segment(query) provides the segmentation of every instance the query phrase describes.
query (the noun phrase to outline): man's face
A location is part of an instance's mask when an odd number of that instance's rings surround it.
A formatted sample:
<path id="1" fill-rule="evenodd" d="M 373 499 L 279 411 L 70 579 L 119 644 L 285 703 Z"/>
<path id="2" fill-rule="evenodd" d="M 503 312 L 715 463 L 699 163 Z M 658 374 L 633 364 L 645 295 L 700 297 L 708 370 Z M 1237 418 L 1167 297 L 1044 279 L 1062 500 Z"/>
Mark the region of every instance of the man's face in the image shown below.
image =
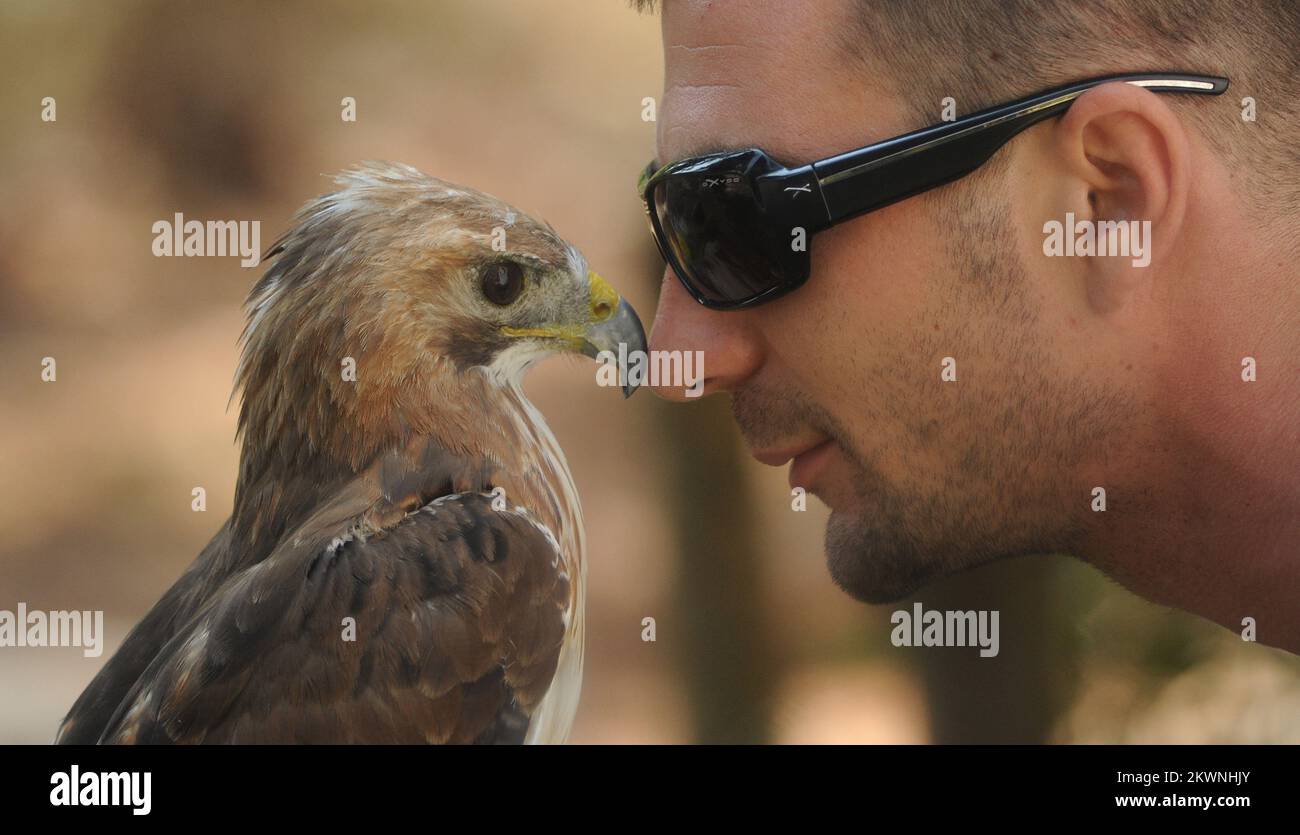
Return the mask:
<path id="1" fill-rule="evenodd" d="M 1043 218 L 1021 217 L 1014 206 L 1018 171 L 1013 160 L 1008 173 L 989 172 L 834 227 L 811 239 L 812 273 L 807 285 L 779 300 L 748 311 L 716 312 L 699 306 L 666 270 L 652 340 L 655 350 L 704 350 L 707 392 L 730 391 L 736 420 L 756 458 L 777 466 L 793 458 L 791 484 L 804 486 L 832 508 L 825 547 L 832 576 L 851 595 L 870 602 L 895 601 L 934 577 L 1003 556 L 1069 547 L 1090 487 L 1081 458 L 1124 412 L 1104 382 L 1082 379 L 1064 347 L 1074 321 L 1067 294 L 1041 289 L 1028 274 Z M 664 10 L 665 86 L 658 128 L 659 163 L 720 149 L 759 147 L 787 165 L 801 164 L 919 127 L 889 84 L 848 57 L 839 40 L 851 12 L 847 3 L 668 2 Z M 955 360 L 956 383 L 940 380 L 946 356 Z"/>

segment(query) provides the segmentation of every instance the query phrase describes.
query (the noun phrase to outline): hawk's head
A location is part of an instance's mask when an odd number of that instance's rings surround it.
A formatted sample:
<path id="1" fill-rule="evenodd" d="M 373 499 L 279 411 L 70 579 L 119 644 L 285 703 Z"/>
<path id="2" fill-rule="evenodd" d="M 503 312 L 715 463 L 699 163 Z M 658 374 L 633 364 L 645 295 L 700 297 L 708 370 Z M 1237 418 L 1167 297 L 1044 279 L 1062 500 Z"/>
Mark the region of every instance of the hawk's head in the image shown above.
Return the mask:
<path id="1" fill-rule="evenodd" d="M 304 456 L 325 454 L 358 465 L 379 446 L 414 432 L 428 431 L 430 422 L 455 420 L 466 398 L 484 398 L 484 381 L 516 386 L 523 371 L 536 360 L 560 350 L 594 355 L 624 344 L 629 352 L 646 349 L 644 331 L 634 311 L 555 230 L 487 194 L 432 178 L 404 164 L 366 164 L 336 177 L 340 188 L 309 203 L 296 215 L 294 227 L 269 251 L 273 262 L 251 293 L 244 349 L 237 381 L 244 393 L 239 425 L 246 442 L 287 464 Z"/>

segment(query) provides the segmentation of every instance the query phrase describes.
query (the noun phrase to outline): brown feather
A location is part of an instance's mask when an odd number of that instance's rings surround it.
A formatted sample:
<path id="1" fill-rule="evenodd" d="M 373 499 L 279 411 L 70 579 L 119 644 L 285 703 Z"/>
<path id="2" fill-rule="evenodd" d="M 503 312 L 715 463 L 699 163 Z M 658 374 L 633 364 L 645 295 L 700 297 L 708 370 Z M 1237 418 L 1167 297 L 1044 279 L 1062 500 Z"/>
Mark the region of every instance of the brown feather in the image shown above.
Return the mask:
<path id="1" fill-rule="evenodd" d="M 74 705 L 60 729 L 59 742 L 520 742 L 547 691 L 567 640 L 581 653 L 581 628 L 571 620 L 581 604 L 581 521 L 564 458 L 517 388 L 505 384 L 486 367 L 504 345 L 501 328 L 476 305 L 466 276 L 497 255 L 489 245 L 494 229 L 508 223 L 511 255 L 564 272 L 576 252 L 550 229 L 492 197 L 399 167 L 379 163 L 340 176 L 340 190 L 309 203 L 269 254 L 271 265 L 252 291 L 239 371 L 241 456 L 233 514 L 185 574 L 135 629 Z M 511 509 L 495 510 L 487 493 L 503 487 Z M 356 618 L 356 642 L 342 640 L 343 618 Z M 356 360 L 356 382 L 342 379 L 342 359 Z M 586 305 L 556 290 L 543 303 Z"/>

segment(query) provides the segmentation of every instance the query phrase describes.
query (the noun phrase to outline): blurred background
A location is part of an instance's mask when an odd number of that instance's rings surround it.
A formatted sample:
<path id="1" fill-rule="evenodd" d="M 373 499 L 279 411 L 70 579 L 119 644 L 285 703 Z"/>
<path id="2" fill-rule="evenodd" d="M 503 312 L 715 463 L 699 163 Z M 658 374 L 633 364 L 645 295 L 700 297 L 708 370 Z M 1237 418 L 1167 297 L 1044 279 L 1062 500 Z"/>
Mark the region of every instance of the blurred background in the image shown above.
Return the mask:
<path id="1" fill-rule="evenodd" d="M 86 659 L 78 648 L 0 648 L 0 742 L 47 743 L 65 711 L 132 626 L 193 559 L 230 512 L 236 467 L 235 412 L 228 408 L 244 297 L 259 273 L 230 258 L 155 258 L 151 225 L 180 211 L 189 219 L 260 219 L 265 250 L 304 200 L 330 189 L 325 175 L 365 159 L 390 159 L 493 193 L 552 223 L 652 320 L 661 267 L 632 186 L 655 145 L 641 102 L 662 92 L 658 21 L 616 0 L 464 0 L 436 2 L 66 2 L 6 0 L 0 12 L 0 322 L 0 609 L 102 609 L 107 632 L 103 657 Z M 761 467 L 745 455 L 724 400 L 671 407 L 645 394 L 627 402 L 592 384 L 594 365 L 554 359 L 534 371 L 526 386 L 568 454 L 587 515 L 590 570 L 586 681 L 572 740 L 587 743 L 750 742 L 1300 742 L 1300 659 L 1249 642 L 1199 619 L 1142 602 L 1083 565 L 1057 557 L 1016 561 L 953 578 L 918 595 L 927 609 L 999 609 L 1001 654 L 982 660 L 974 648 L 899 649 L 890 645 L 890 613 L 912 605 L 861 607 L 832 587 L 822 557 L 823 508 L 793 512 L 784 470 Z M 191 489 L 207 489 L 207 512 L 191 511 Z M 39 378 L 45 356 L 57 359 L 57 383 Z M 56 99 L 57 122 L 39 118 L 46 96 Z M 339 118 L 346 96 L 356 98 L 356 122 Z M 641 640 L 646 617 L 656 619 L 656 641 Z"/>

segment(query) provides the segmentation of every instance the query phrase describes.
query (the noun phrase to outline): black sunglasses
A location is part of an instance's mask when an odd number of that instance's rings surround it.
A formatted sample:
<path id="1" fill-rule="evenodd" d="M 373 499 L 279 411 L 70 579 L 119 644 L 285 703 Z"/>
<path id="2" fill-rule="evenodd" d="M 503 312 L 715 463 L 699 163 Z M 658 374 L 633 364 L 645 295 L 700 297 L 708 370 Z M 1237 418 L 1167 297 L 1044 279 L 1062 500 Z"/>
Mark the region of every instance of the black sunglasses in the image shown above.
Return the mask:
<path id="1" fill-rule="evenodd" d="M 985 163 L 1000 147 L 1029 126 L 1064 112 L 1079 95 L 1102 84 L 1118 80 L 1157 92 L 1222 94 L 1230 82 L 1222 77 L 1176 73 L 1149 73 L 1107 76 L 1076 83 L 794 168 L 786 168 L 759 149 L 720 152 L 678 161 L 656 169 L 653 161 L 645 170 L 638 185 L 658 248 L 689 293 L 703 306 L 720 310 L 746 308 L 770 301 L 804 284 L 810 273 L 809 238 L 818 231 L 961 178 Z"/>

